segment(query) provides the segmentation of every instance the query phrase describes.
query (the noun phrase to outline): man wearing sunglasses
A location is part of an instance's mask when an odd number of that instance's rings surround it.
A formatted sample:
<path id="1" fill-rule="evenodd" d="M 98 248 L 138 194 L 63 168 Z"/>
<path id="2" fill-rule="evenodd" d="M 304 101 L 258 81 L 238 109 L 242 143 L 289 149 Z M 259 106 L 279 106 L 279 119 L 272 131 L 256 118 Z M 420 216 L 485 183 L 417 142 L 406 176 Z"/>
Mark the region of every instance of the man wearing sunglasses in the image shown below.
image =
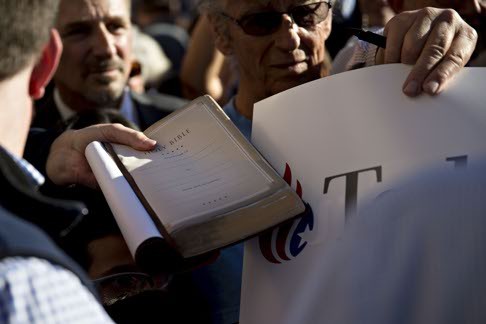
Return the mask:
<path id="1" fill-rule="evenodd" d="M 249 137 L 254 103 L 279 92 L 321 77 L 321 69 L 325 52 L 325 42 L 331 32 L 332 10 L 332 1 L 269 0 L 250 0 L 240 1 L 218 0 L 203 0 L 202 5 L 203 11 L 207 13 L 216 36 L 216 45 L 223 54 L 233 56 L 239 64 L 240 81 L 238 92 L 226 111 Z M 353 58 L 357 63 L 375 64 L 390 63 L 403 63 L 415 65 L 403 87 L 404 94 L 415 96 L 423 92 L 432 95 L 439 94 L 452 78 L 468 61 L 474 49 L 477 37 L 476 32 L 460 18 L 458 14 L 448 9 L 424 9 L 418 11 L 404 12 L 394 17 L 387 25 L 384 32 L 387 37 L 387 48 L 376 51 L 376 47 L 360 43 Z"/>
<path id="2" fill-rule="evenodd" d="M 251 139 L 251 123 L 254 103 L 285 90 L 319 78 L 323 76 L 322 69 L 325 56 L 325 42 L 331 33 L 332 1 L 300 0 L 202 0 L 201 9 L 207 15 L 215 35 L 216 46 L 223 54 L 234 57 L 238 64 L 239 74 L 239 87 L 235 96 L 223 109 L 247 138 Z M 474 49 L 477 37 L 476 32 L 459 17 L 453 10 L 427 9 L 422 11 L 406 12 L 398 15 L 387 24 L 384 32 L 387 37 L 387 50 L 377 48 L 368 44 L 359 43 L 348 66 L 367 65 L 387 63 L 403 63 L 415 65 L 403 86 L 404 93 L 410 96 L 416 96 L 423 92 L 432 95 L 440 93 L 451 79 L 468 61 Z M 239 245 L 225 250 L 217 262 L 225 262 L 226 266 L 216 269 L 221 272 L 213 286 L 222 287 L 220 298 L 212 301 L 219 309 L 231 309 L 235 304 L 237 311 L 239 290 L 241 281 L 242 249 Z"/>

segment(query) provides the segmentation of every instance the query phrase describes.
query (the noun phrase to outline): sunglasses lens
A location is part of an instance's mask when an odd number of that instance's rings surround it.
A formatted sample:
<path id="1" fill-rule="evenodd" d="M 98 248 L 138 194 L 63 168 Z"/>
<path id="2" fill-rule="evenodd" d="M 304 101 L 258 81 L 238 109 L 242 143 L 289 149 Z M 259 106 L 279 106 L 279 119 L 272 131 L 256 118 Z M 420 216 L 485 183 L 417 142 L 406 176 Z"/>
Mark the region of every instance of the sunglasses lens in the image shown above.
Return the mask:
<path id="1" fill-rule="evenodd" d="M 151 277 L 142 273 L 121 273 L 116 275 L 112 275 L 107 277 L 94 280 L 94 282 L 98 288 L 104 305 L 109 306 L 120 300 L 140 293 L 147 290 L 154 289 L 155 285 Z"/>
<path id="2" fill-rule="evenodd" d="M 291 14 L 298 26 L 303 27 L 309 27 L 314 26 L 326 19 L 328 13 L 329 7 L 322 2 L 317 3 L 295 7 L 291 12 Z"/>
<path id="3" fill-rule="evenodd" d="M 239 23 L 244 32 L 250 35 L 259 36 L 268 35 L 276 31 L 279 27 L 281 23 L 282 18 L 281 14 L 274 12 L 266 12 L 260 13 L 252 14 L 242 18 Z"/>
<path id="4" fill-rule="evenodd" d="M 277 31 L 280 27 L 283 17 L 283 12 L 266 11 L 247 15 L 238 20 L 226 15 L 235 21 L 236 21 L 246 34 L 254 36 L 263 36 L 271 34 Z M 298 26 L 306 28 L 312 27 L 320 23 L 326 19 L 329 13 L 330 5 L 328 2 L 323 1 L 305 5 L 297 6 L 289 10 L 288 14 L 292 17 L 293 20 Z"/>

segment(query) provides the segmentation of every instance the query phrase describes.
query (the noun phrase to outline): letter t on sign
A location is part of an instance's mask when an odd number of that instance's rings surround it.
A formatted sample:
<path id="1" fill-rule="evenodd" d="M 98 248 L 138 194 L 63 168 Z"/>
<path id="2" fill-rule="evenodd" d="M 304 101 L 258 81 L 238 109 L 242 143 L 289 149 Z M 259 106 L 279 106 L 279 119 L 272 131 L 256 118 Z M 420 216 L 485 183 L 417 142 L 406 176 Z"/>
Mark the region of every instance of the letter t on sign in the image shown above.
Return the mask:
<path id="1" fill-rule="evenodd" d="M 468 156 L 466 155 L 462 155 L 464 156 L 460 156 L 450 157 L 446 158 L 446 161 L 449 162 L 453 162 L 454 164 L 455 169 L 463 169 L 467 167 L 468 160 Z"/>
<path id="2" fill-rule="evenodd" d="M 330 177 L 325 179 L 324 188 L 323 194 L 327 194 L 328 192 L 331 181 L 338 178 L 345 177 L 346 181 L 345 186 L 345 217 L 346 221 L 355 215 L 357 211 L 357 196 L 358 186 L 359 174 L 362 173 L 373 171 L 377 174 L 377 182 L 382 182 L 382 167 L 380 166 L 374 167 L 365 169 L 351 172 Z"/>

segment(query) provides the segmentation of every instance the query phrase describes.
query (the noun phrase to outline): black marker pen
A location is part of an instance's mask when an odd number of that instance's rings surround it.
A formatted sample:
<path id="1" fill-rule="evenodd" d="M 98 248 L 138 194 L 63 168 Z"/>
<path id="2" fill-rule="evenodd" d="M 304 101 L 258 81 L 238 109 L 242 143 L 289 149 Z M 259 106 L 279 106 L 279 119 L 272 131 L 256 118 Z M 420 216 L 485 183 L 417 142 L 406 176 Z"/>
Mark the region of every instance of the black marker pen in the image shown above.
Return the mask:
<path id="1" fill-rule="evenodd" d="M 360 40 L 370 43 L 382 48 L 386 48 L 386 37 L 369 31 L 365 31 L 361 29 L 355 28 L 348 28 L 349 31 Z"/>

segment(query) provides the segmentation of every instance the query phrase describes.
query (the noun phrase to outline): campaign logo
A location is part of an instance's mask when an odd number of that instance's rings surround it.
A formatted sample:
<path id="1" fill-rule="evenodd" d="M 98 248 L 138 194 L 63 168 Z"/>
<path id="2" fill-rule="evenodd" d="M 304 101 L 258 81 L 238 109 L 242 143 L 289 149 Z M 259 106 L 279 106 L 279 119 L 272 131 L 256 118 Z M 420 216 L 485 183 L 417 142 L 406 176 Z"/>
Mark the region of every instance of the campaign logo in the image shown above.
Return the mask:
<path id="1" fill-rule="evenodd" d="M 312 231 L 314 227 L 314 217 L 310 205 L 305 203 L 306 209 L 304 213 L 296 218 L 285 222 L 277 228 L 268 230 L 259 236 L 259 245 L 262 255 L 270 262 L 276 264 L 280 264 L 284 261 L 289 261 L 297 256 L 304 250 L 308 243 L 304 237 L 306 233 Z M 287 163 L 283 179 L 292 187 L 292 174 L 290 166 Z M 303 195 L 301 183 L 297 179 L 296 184 L 296 192 L 301 199 Z"/>

